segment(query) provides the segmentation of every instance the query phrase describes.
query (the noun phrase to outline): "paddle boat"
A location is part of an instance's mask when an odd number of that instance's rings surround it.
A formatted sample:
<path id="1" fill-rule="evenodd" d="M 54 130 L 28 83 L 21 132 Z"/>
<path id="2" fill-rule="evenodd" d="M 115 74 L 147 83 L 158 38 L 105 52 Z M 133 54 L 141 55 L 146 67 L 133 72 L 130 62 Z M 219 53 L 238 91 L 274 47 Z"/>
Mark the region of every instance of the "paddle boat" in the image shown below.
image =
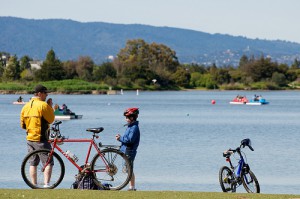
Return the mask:
<path id="1" fill-rule="evenodd" d="M 27 103 L 27 102 L 22 101 L 20 102 L 18 101 L 14 101 L 13 104 L 18 105 L 23 105 Z"/>
<path id="2" fill-rule="evenodd" d="M 263 98 L 260 99 L 256 100 L 250 100 L 250 101 L 245 104 L 247 105 L 266 105 L 270 103 L 268 102 Z"/>
<path id="3" fill-rule="evenodd" d="M 18 101 L 14 101 L 13 104 L 18 105 L 23 105 L 27 103 L 28 102 L 23 101 L 23 99 L 21 95 L 17 100 Z"/>
<path id="4" fill-rule="evenodd" d="M 82 119 L 83 115 L 77 115 L 73 112 L 69 110 L 65 104 L 62 105 L 62 109 L 61 110 L 57 104 L 54 106 L 54 110 L 55 120 L 63 120 L 78 119 Z"/>
<path id="5" fill-rule="evenodd" d="M 228 103 L 236 105 L 242 105 L 247 103 L 248 102 L 249 102 L 247 98 L 245 97 L 247 96 L 239 96 L 239 95 L 231 101 Z"/>

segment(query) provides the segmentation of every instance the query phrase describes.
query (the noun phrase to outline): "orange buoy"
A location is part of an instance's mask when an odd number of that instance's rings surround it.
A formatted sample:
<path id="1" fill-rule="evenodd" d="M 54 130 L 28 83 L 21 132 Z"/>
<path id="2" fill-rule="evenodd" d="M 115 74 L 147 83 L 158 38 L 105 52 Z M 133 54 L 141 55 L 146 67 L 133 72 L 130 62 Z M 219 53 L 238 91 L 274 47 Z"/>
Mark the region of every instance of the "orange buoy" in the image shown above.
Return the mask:
<path id="1" fill-rule="evenodd" d="M 216 102 L 217 101 L 213 100 L 212 99 L 211 104 L 215 104 Z"/>

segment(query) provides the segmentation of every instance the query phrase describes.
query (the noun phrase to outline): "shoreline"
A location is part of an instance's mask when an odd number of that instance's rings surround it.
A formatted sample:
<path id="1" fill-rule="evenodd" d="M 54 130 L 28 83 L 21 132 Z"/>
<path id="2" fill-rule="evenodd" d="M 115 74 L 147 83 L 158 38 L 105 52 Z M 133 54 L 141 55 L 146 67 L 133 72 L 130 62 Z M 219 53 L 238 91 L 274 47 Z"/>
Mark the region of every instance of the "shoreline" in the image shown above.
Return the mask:
<path id="1" fill-rule="evenodd" d="M 120 95 L 123 93 L 119 90 L 100 90 L 102 91 L 96 90 L 84 90 L 80 91 L 58 91 L 50 92 L 52 91 L 48 92 L 53 95 Z M 150 91 L 148 92 L 155 91 L 162 91 L 160 92 L 167 91 L 184 91 L 188 92 L 193 91 L 217 91 L 215 92 L 222 91 L 234 91 L 239 92 L 243 91 L 247 92 L 252 91 L 261 91 L 265 92 L 272 91 L 300 91 L 300 89 L 292 89 L 272 90 L 263 90 L 265 89 L 259 90 L 245 90 L 247 89 L 241 90 L 235 90 L 215 89 L 201 89 L 203 88 L 197 89 L 191 89 L 171 90 L 145 90 L 139 89 L 129 90 L 125 90 L 125 92 L 128 91 L 132 91 L 132 92 L 137 90 L 140 91 Z M 20 90 L 17 91 L 13 90 L 0 90 L 0 94 L 2 95 L 11 94 L 20 95 L 33 94 L 33 92 L 32 91 Z"/>

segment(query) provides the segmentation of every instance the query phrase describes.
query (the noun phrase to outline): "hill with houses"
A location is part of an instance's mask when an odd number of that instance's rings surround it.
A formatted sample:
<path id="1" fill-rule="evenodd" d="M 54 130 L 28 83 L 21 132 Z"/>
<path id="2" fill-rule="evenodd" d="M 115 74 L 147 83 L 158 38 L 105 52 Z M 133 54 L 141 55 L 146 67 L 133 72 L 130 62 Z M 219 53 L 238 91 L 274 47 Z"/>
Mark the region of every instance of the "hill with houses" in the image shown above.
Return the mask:
<path id="1" fill-rule="evenodd" d="M 155 42 L 166 45 L 176 51 L 178 59 L 182 63 L 198 63 L 208 65 L 214 63 L 218 66 L 225 65 L 238 65 L 240 59 L 242 55 L 253 56 L 267 56 L 280 63 L 284 63 L 291 64 L 296 58 L 300 59 L 300 44 L 293 42 L 277 40 L 271 40 L 251 39 L 240 36 L 234 36 L 222 34 L 211 34 L 199 31 L 167 27 L 158 27 L 146 25 L 134 24 L 129 25 L 98 22 L 92 22 L 84 23 L 70 20 L 58 19 L 45 19 L 41 20 L 17 18 L 13 17 L 0 17 L 0 52 L 6 52 L 17 55 L 19 58 L 25 55 L 29 56 L 36 60 L 44 60 L 47 53 L 50 49 L 54 50 L 59 59 L 63 61 L 68 60 L 76 60 L 80 56 L 90 56 L 97 63 L 101 63 L 105 61 L 110 57 L 115 57 L 121 49 L 125 47 L 127 40 L 138 39 L 142 39 L 149 43 Z"/>

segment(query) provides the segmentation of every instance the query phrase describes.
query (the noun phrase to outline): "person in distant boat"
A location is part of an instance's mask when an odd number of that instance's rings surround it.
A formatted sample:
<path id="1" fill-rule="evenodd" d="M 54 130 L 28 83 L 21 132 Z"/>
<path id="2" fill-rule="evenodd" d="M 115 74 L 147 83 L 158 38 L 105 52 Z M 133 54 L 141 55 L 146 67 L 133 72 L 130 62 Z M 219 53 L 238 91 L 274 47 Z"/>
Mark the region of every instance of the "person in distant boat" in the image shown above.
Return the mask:
<path id="1" fill-rule="evenodd" d="M 18 102 L 23 102 L 23 99 L 20 95 L 17 101 Z"/>
<path id="2" fill-rule="evenodd" d="M 67 115 L 70 114 L 70 110 L 68 108 L 66 104 L 63 104 L 62 106 L 62 110 L 63 114 Z"/>
<path id="3" fill-rule="evenodd" d="M 34 95 L 28 103 L 22 108 L 20 116 L 20 120 L 21 128 L 25 129 L 27 136 L 26 136 L 28 152 L 29 153 L 35 150 L 42 149 L 51 149 L 51 145 L 48 141 L 48 137 L 49 125 L 53 122 L 55 117 L 54 112 L 52 106 L 52 99 L 50 98 L 45 102 L 48 95 L 48 91 L 46 87 L 42 85 L 37 85 L 35 88 Z M 29 171 L 30 173 L 32 183 L 36 185 L 37 183 L 37 178 L 36 174 L 37 166 L 40 161 L 46 162 L 48 157 L 47 156 L 37 156 L 31 163 Z M 49 184 L 52 172 L 53 162 L 46 167 L 44 173 L 44 186 L 45 188 L 49 187 Z"/>
<path id="4" fill-rule="evenodd" d="M 262 95 L 261 95 L 257 97 L 258 101 L 262 99 Z"/>
<path id="5" fill-rule="evenodd" d="M 258 101 L 257 97 L 259 97 L 255 94 L 253 97 L 253 101 Z"/>
<path id="6" fill-rule="evenodd" d="M 139 109 L 137 108 L 129 108 L 125 110 L 123 116 L 124 114 L 127 124 L 127 128 L 125 132 L 122 137 L 119 133 L 115 136 L 117 141 L 121 142 L 121 146 L 120 150 L 126 154 L 129 159 L 133 169 L 133 167 L 135 158 L 137 153 L 137 149 L 139 145 L 140 140 L 140 136 L 139 123 L 137 120 L 139 113 Z M 130 181 L 130 185 L 128 191 L 136 191 L 135 184 L 135 176 L 133 171 L 132 176 L 132 177 Z"/>

